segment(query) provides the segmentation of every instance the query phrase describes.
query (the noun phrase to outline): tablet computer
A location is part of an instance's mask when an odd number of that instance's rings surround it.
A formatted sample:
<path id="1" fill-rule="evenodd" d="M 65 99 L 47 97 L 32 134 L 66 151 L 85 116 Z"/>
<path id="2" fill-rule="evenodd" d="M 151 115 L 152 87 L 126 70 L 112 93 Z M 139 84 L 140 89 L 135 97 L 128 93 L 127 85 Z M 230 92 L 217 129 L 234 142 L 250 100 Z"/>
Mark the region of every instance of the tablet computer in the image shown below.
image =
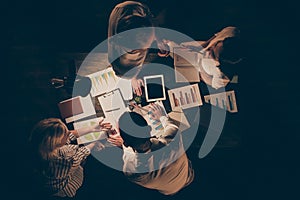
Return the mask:
<path id="1" fill-rule="evenodd" d="M 154 75 L 150 76 L 145 76 L 144 79 L 146 102 L 151 102 L 160 100 L 164 100 L 166 99 L 165 90 L 164 79 L 163 75 Z"/>

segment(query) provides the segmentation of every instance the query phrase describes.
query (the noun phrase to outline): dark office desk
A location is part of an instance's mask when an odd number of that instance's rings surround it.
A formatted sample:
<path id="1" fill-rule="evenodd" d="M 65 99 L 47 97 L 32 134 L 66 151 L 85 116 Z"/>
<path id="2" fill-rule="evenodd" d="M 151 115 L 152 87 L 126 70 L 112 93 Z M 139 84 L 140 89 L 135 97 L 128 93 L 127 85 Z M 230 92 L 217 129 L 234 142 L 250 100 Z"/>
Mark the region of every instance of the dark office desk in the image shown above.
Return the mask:
<path id="1" fill-rule="evenodd" d="M 159 57 L 155 51 L 150 51 L 145 61 L 145 65 L 139 75 L 139 78 L 143 78 L 143 76 L 162 74 L 164 78 L 166 94 L 166 98 L 163 102 L 165 108 L 168 113 L 172 111 L 170 104 L 169 97 L 167 93 L 168 90 L 192 84 L 198 84 L 200 91 L 203 104 L 198 107 L 185 109 L 183 110 L 189 122 L 196 133 L 194 145 L 199 149 L 211 123 L 211 112 L 213 107 L 215 112 L 224 113 L 223 109 L 216 108 L 205 102 L 203 97 L 211 93 L 218 93 L 223 91 L 221 90 L 214 90 L 202 82 L 198 83 L 179 83 L 175 81 L 175 75 L 173 63 L 173 60 L 170 56 L 166 57 Z M 239 120 L 239 113 L 231 113 L 226 111 L 226 118 L 224 124 L 224 128 L 221 134 L 217 147 L 233 147 L 239 145 L 240 137 L 241 133 L 238 127 L 240 123 Z M 107 59 L 107 54 L 96 53 L 91 56 L 88 56 L 88 60 L 84 60 L 89 64 L 84 66 L 84 69 L 80 68 L 80 64 L 85 58 L 80 58 L 83 60 L 76 60 L 78 71 L 80 76 L 85 76 L 102 70 L 108 66 L 103 60 Z M 105 117 L 100 104 L 96 97 L 91 97 L 96 111 L 96 117 Z M 238 84 L 230 84 L 224 89 L 227 91 L 234 90 L 238 96 Z M 149 104 L 145 100 L 145 94 L 143 91 L 142 100 L 142 106 Z M 92 119 L 95 116 L 91 116 L 80 120 Z M 190 134 L 183 134 L 183 137 L 190 137 Z M 238 109 L 239 107 L 239 100 L 237 96 Z M 69 128 L 73 128 L 72 124 L 69 124 Z M 136 97 L 133 93 L 133 99 Z"/>
<path id="2" fill-rule="evenodd" d="M 237 113 L 232 113 L 225 110 L 212 105 L 205 102 L 204 96 L 216 93 L 220 93 L 226 91 L 234 91 L 236 95 L 237 104 L 238 110 L 239 110 L 239 84 L 230 83 L 224 88 L 218 89 L 214 89 L 207 85 L 202 82 L 196 83 L 190 83 L 176 82 L 174 69 L 173 60 L 170 56 L 165 58 L 158 57 L 154 52 L 148 56 L 148 61 L 146 58 L 145 67 L 141 71 L 138 78 L 142 78 L 145 76 L 161 74 L 164 76 L 166 94 L 168 90 L 193 84 L 198 84 L 203 104 L 202 106 L 191 108 L 185 109 L 183 110 L 188 120 L 191 125 L 192 131 L 197 131 L 194 143 L 199 150 L 202 142 L 206 135 L 209 129 L 213 129 L 212 123 L 219 123 L 213 119 L 211 119 L 212 115 L 212 110 L 214 116 L 225 116 L 223 129 L 221 131 L 221 135 L 217 144 L 217 147 L 235 147 L 240 144 L 240 140 L 242 125 L 241 120 L 239 115 L 239 111 Z M 172 111 L 170 104 L 170 100 L 168 94 L 166 96 L 167 98 L 163 102 L 165 108 L 168 113 Z M 194 133 L 186 133 L 188 134 L 183 134 L 183 138 L 190 137 Z M 213 131 L 218 132 L 218 130 L 210 130 L 211 134 Z M 153 63 L 148 65 L 147 63 Z M 192 127 L 196 125 L 198 127 Z"/>

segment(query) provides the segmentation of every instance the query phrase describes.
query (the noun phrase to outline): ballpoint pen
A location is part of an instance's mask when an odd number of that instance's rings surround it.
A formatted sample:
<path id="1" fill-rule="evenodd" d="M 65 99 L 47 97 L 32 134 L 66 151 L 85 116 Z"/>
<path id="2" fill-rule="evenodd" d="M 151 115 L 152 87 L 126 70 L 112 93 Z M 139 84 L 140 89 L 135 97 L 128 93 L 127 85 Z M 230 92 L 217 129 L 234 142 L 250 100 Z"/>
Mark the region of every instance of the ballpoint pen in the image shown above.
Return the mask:
<path id="1" fill-rule="evenodd" d="M 120 110 L 120 108 L 115 108 L 113 109 L 107 110 L 104 112 L 110 112 L 118 110 Z"/>

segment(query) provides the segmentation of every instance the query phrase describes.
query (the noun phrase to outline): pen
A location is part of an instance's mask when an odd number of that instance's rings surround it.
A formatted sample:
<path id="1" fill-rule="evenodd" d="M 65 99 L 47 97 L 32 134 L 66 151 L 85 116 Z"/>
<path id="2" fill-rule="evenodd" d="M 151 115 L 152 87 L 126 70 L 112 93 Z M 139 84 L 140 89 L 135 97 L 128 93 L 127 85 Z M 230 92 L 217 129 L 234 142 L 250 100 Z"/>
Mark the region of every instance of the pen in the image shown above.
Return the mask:
<path id="1" fill-rule="evenodd" d="M 120 110 L 120 108 L 115 108 L 113 109 L 107 110 L 104 112 L 110 112 L 118 110 Z"/>
<path id="2" fill-rule="evenodd" d="M 134 107 L 144 111 L 147 112 L 148 112 L 148 110 L 144 108 L 143 108 L 137 104 L 132 102 L 128 104 L 128 105 L 133 107 L 134 109 Z"/>

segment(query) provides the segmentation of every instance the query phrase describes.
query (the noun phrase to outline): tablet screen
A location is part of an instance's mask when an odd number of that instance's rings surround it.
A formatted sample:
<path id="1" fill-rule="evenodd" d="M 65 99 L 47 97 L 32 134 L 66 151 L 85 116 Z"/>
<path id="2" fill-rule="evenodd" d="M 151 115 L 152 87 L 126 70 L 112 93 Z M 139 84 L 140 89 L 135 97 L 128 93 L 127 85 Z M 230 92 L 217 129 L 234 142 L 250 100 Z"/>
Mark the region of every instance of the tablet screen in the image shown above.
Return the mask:
<path id="1" fill-rule="evenodd" d="M 150 102 L 160 100 L 164 100 L 166 99 L 165 92 L 164 82 L 163 75 L 155 75 L 153 76 L 146 76 L 144 77 L 145 89 L 145 94 L 147 102 Z"/>

